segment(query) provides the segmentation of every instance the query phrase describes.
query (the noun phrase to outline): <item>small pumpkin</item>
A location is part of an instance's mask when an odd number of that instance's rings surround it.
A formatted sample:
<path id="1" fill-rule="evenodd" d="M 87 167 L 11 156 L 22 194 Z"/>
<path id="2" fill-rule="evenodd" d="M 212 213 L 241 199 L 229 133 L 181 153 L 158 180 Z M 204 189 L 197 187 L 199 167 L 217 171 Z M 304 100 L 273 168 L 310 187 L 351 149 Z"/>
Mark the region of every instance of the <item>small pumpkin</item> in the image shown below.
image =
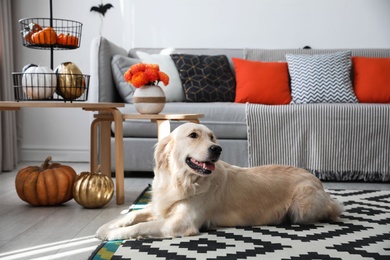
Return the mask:
<path id="1" fill-rule="evenodd" d="M 23 90 L 26 95 L 28 99 L 47 99 L 51 97 L 55 92 L 57 84 L 57 79 L 54 71 L 49 68 L 44 66 L 28 65 L 29 66 L 24 72 L 21 83 Z"/>
<path id="2" fill-rule="evenodd" d="M 62 33 L 57 36 L 57 44 L 65 46 L 78 46 L 78 38 L 75 36 L 68 34 L 66 34 L 66 35 Z"/>
<path id="3" fill-rule="evenodd" d="M 98 208 L 102 207 L 108 203 L 112 198 L 114 190 L 114 184 L 111 178 L 108 176 L 100 173 L 100 166 L 97 167 L 96 173 L 84 172 L 80 173 L 77 177 L 73 187 L 73 195 L 76 202 L 86 208 Z"/>
<path id="4" fill-rule="evenodd" d="M 44 29 L 39 31 L 32 34 L 31 37 L 32 42 L 35 44 L 51 45 L 56 43 L 57 41 L 57 34 L 53 28 L 51 27 L 47 27 Z"/>
<path id="5" fill-rule="evenodd" d="M 22 72 L 25 73 L 29 68 L 34 67 L 38 67 L 38 65 L 30 63 L 30 64 L 25 65 L 22 69 Z"/>
<path id="6" fill-rule="evenodd" d="M 34 23 L 30 23 L 23 31 L 24 38 L 28 43 L 32 44 L 34 43 L 31 38 L 33 34 L 43 29 L 42 28 L 39 24 Z"/>
<path id="7" fill-rule="evenodd" d="M 71 100 L 79 98 L 83 94 L 85 90 L 85 82 L 84 77 L 81 72 L 77 65 L 71 62 L 64 62 L 57 67 L 55 71 L 58 76 L 58 84 L 57 93 L 65 99 L 67 100 Z"/>
<path id="8" fill-rule="evenodd" d="M 56 163 L 50 163 L 52 158 L 49 156 L 41 166 L 28 166 L 20 170 L 17 175 L 15 181 L 15 185 L 18 196 L 24 201 L 35 206 L 50 206 L 62 204 L 72 199 L 73 197 L 72 189 L 77 176 L 77 174 L 72 167 Z"/>

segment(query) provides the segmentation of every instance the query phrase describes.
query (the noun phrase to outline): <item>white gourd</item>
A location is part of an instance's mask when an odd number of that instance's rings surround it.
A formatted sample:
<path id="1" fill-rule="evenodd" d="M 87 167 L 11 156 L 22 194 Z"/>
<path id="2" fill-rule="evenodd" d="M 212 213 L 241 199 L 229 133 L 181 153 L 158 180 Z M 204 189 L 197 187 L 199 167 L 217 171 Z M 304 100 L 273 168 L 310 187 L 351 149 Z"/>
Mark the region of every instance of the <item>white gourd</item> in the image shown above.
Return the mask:
<path id="1" fill-rule="evenodd" d="M 26 70 L 23 75 L 22 80 L 22 84 L 23 90 L 26 95 L 28 99 L 47 99 L 51 97 L 54 93 L 56 89 L 57 83 L 57 79 L 54 71 L 47 67 L 43 66 L 37 66 L 35 67 L 31 67 Z"/>

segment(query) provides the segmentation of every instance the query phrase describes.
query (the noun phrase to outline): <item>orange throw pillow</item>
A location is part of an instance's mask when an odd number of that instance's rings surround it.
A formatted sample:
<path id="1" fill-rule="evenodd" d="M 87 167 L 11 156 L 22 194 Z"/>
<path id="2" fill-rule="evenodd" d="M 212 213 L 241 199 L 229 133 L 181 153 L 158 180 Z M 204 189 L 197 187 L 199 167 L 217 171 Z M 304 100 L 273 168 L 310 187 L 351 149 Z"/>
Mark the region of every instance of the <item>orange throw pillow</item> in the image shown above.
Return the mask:
<path id="1" fill-rule="evenodd" d="M 236 90 L 235 103 L 255 103 L 271 105 L 289 104 L 291 101 L 291 94 L 289 82 L 288 66 L 286 62 L 266 62 L 252 61 L 235 58 L 232 58 L 236 76 Z"/>
<path id="2" fill-rule="evenodd" d="M 364 103 L 390 103 L 390 58 L 378 58 L 356 57 L 352 57 L 353 67 L 353 80 L 354 90 L 359 102 Z"/>

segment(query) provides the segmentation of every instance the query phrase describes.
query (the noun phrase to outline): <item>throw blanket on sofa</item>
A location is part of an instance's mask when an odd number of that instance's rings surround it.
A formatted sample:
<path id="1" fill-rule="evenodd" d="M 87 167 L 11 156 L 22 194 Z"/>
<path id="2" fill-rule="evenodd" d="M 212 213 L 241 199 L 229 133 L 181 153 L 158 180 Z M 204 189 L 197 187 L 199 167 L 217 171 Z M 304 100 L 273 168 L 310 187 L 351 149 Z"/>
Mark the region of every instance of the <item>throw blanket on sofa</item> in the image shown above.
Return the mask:
<path id="1" fill-rule="evenodd" d="M 248 141 L 249 163 L 250 167 L 268 164 L 276 164 L 291 165 L 307 169 L 323 180 L 353 180 L 376 181 L 390 181 L 390 106 L 378 104 L 316 104 L 271 106 L 246 103 L 246 118 L 248 133 Z"/>

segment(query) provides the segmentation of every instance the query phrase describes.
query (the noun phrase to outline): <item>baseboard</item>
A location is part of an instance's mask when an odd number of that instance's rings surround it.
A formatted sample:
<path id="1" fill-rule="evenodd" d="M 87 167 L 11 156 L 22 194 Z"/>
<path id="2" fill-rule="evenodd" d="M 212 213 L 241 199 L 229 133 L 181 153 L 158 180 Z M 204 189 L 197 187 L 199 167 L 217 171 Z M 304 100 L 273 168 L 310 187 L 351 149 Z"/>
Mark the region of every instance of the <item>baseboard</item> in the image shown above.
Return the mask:
<path id="1" fill-rule="evenodd" d="M 64 149 L 42 148 L 21 148 L 21 161 L 44 161 L 48 156 L 52 156 L 53 161 L 60 162 L 90 162 L 90 153 L 89 149 Z"/>

